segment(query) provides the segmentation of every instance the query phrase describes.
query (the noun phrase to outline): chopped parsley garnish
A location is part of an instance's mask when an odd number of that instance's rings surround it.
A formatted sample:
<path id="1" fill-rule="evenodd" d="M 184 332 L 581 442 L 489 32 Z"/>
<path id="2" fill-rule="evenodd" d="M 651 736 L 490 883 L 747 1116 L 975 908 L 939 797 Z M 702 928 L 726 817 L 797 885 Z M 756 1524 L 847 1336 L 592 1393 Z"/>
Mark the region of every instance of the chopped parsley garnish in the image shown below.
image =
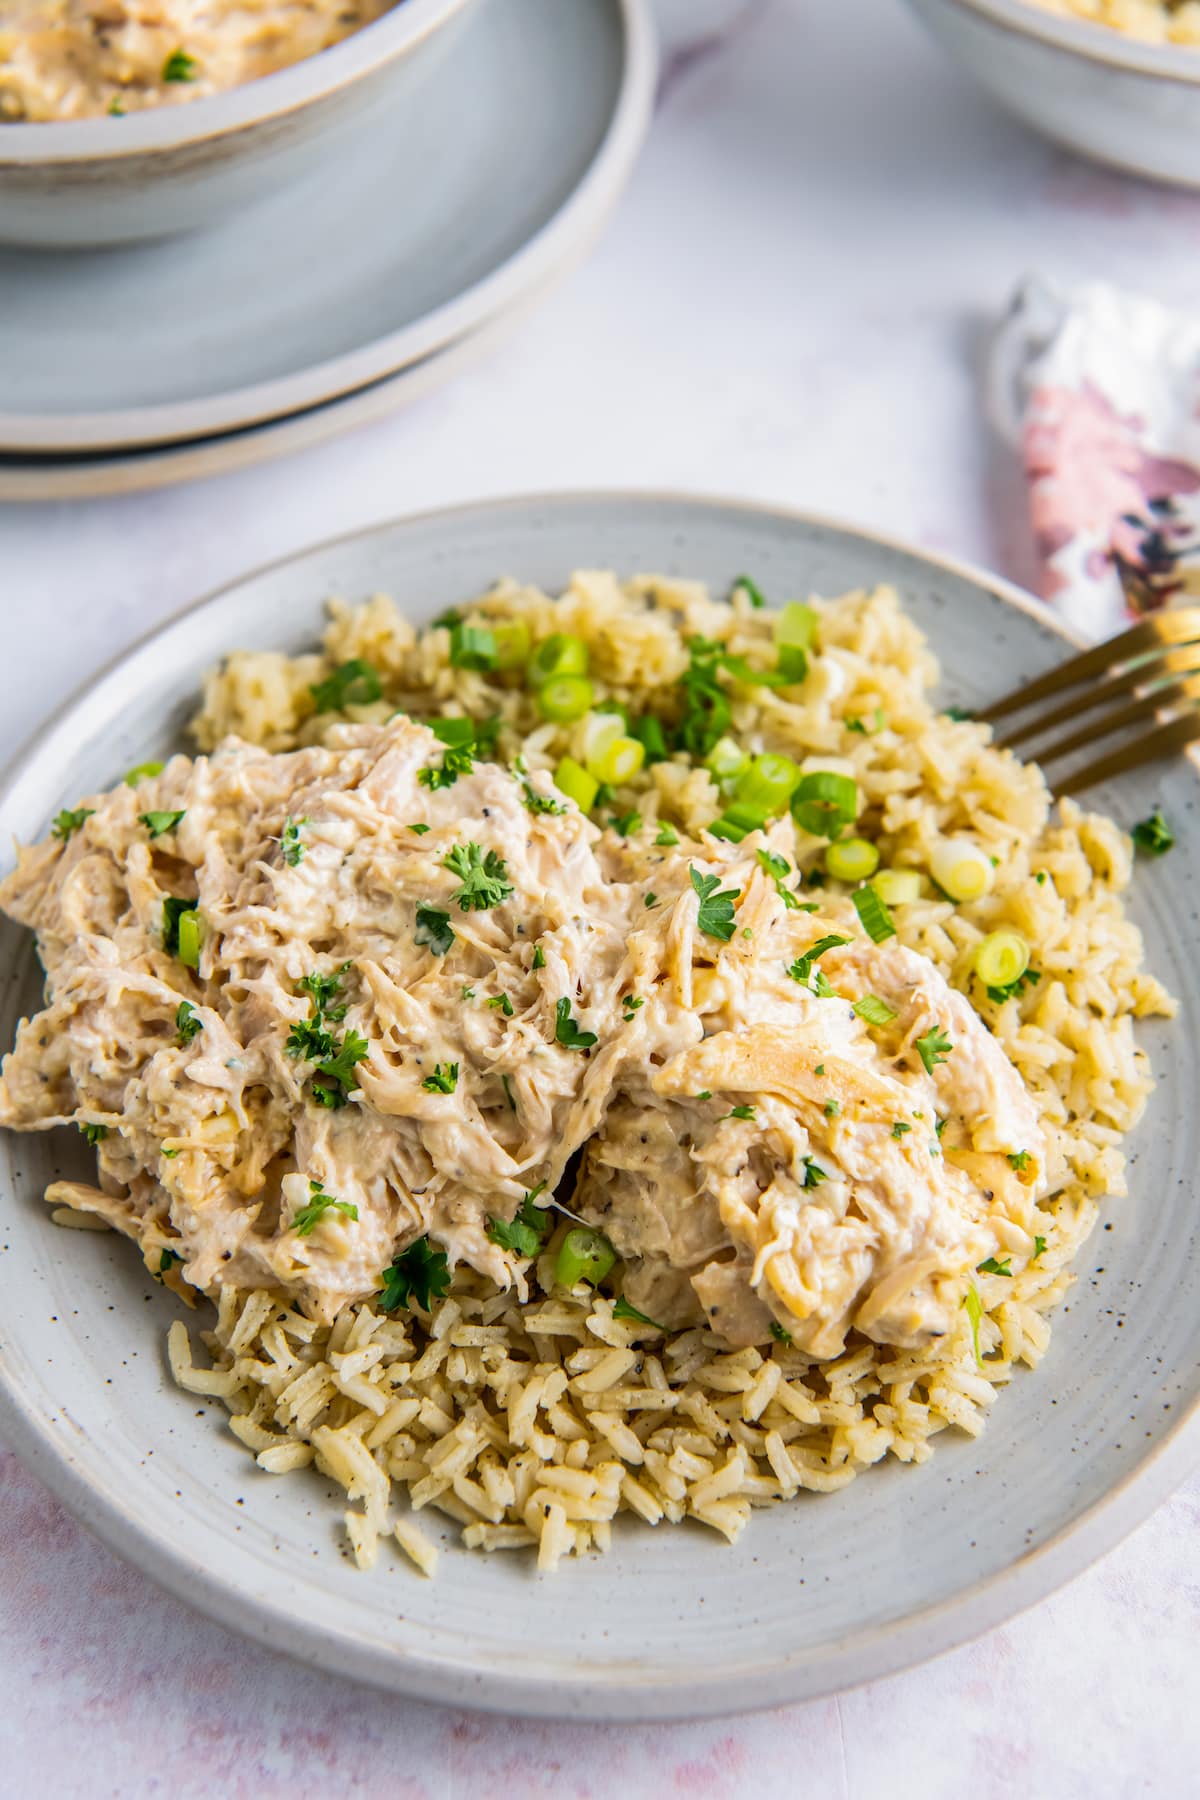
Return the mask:
<path id="1" fill-rule="evenodd" d="M 427 823 L 421 822 L 418 822 L 409 824 L 408 829 L 417 835 L 424 835 L 429 832 L 430 827 Z"/>
<path id="2" fill-rule="evenodd" d="M 439 956 L 447 954 L 455 942 L 455 934 L 450 925 L 448 912 L 425 905 L 418 905 L 416 909 L 414 936 L 416 943 L 430 949 L 433 954 Z"/>
<path id="3" fill-rule="evenodd" d="M 794 910 L 799 908 L 800 903 L 796 895 L 785 883 L 793 872 L 792 867 L 784 857 L 765 849 L 759 849 L 756 853 L 756 858 L 759 865 L 773 880 L 778 894 L 787 909 Z"/>
<path id="4" fill-rule="evenodd" d="M 515 1113 L 518 1109 L 512 1092 L 509 1074 L 505 1073 L 500 1076 L 502 1086 L 507 1104 L 510 1110 Z"/>
<path id="5" fill-rule="evenodd" d="M 339 996 L 342 976 L 351 968 L 351 963 L 347 961 L 334 970 L 327 973 L 311 972 L 297 981 L 297 991 L 307 994 L 312 1002 L 314 1013 L 324 1021 L 339 1021 L 344 1018 L 347 1009 L 345 1005 L 335 1008 L 330 1003 Z"/>
<path id="6" fill-rule="evenodd" d="M 95 809 L 81 808 L 73 810 L 62 810 L 56 816 L 52 824 L 52 836 L 63 841 L 67 840 L 77 831 L 81 829 L 87 818 L 93 816 Z"/>
<path id="7" fill-rule="evenodd" d="M 99 1123 L 85 1123 L 80 1125 L 80 1129 L 85 1139 L 89 1145 L 94 1145 L 103 1140 L 109 1135 L 109 1129 L 106 1125 Z"/>
<path id="8" fill-rule="evenodd" d="M 550 796 L 538 792 L 528 780 L 522 782 L 522 791 L 524 803 L 528 810 L 535 815 L 543 814 L 560 815 L 566 811 L 565 807 Z"/>
<path id="9" fill-rule="evenodd" d="M 962 1303 L 967 1313 L 970 1324 L 975 1358 L 979 1367 L 983 1367 L 983 1358 L 981 1353 L 979 1329 L 983 1313 L 982 1303 L 978 1292 L 973 1283 L 969 1287 Z"/>
<path id="10" fill-rule="evenodd" d="M 703 1090 L 695 1095 L 694 1098 L 697 1101 L 706 1101 L 711 1099 L 711 1090 Z"/>
<path id="11" fill-rule="evenodd" d="M 460 880 L 462 886 L 452 897 L 462 911 L 487 910 L 502 904 L 514 890 L 508 880 L 505 861 L 493 850 L 483 851 L 479 844 L 469 840 L 465 845 L 457 845 L 442 861 L 442 865 Z"/>
<path id="12" fill-rule="evenodd" d="M 814 1074 L 820 1076 L 824 1076 L 826 1072 L 825 1065 L 824 1063 L 814 1066 Z"/>
<path id="13" fill-rule="evenodd" d="M 720 877 L 716 875 L 701 875 L 694 866 L 689 865 L 691 884 L 699 899 L 697 923 L 701 932 L 727 942 L 732 938 L 735 929 L 734 904 L 740 897 L 740 890 L 717 891 L 720 887 Z"/>
<path id="14" fill-rule="evenodd" d="M 845 727 L 848 731 L 866 736 L 874 734 L 882 730 L 885 723 L 885 714 L 882 707 L 876 707 L 873 725 L 869 726 L 863 718 L 859 717 L 846 718 L 844 721 Z"/>
<path id="15" fill-rule="evenodd" d="M 511 1254 L 521 1258 L 532 1258 L 538 1254 L 549 1231 L 551 1222 L 548 1209 L 537 1208 L 534 1197 L 542 1190 L 541 1186 L 527 1192 L 518 1211 L 511 1222 L 489 1217 L 485 1233 L 489 1239 Z"/>
<path id="16" fill-rule="evenodd" d="M 171 896 L 166 896 L 163 902 L 163 920 L 162 925 L 163 947 L 170 954 L 178 955 L 180 946 L 179 931 L 180 919 L 187 913 L 195 912 L 198 907 L 198 900 L 186 900 Z"/>
<path id="17" fill-rule="evenodd" d="M 428 1236 L 423 1236 L 412 1244 L 382 1272 L 378 1304 L 381 1311 L 390 1312 L 409 1305 L 414 1300 L 423 1311 L 431 1311 L 432 1299 L 444 1296 L 450 1288 L 450 1275 L 445 1252 L 432 1248 Z"/>
<path id="18" fill-rule="evenodd" d="M 725 1115 L 717 1122 L 722 1122 L 727 1119 L 733 1119 L 743 1121 L 756 1121 L 756 1107 L 752 1104 L 740 1104 L 733 1107 L 729 1113 Z"/>
<path id="19" fill-rule="evenodd" d="M 382 686 L 379 674 L 373 665 L 358 657 L 342 663 L 324 681 L 309 686 L 316 712 L 339 711 L 352 704 L 359 705 L 369 704 L 381 698 Z"/>
<path id="20" fill-rule="evenodd" d="M 977 1266 L 979 1272 L 1011 1278 L 1012 1277 L 1011 1256 L 998 1260 L 994 1257 L 989 1257 Z"/>
<path id="21" fill-rule="evenodd" d="M 461 996 L 462 1000 L 467 1001 L 475 998 L 476 992 L 473 986 L 465 985 L 461 989 Z"/>
<path id="22" fill-rule="evenodd" d="M 943 716 L 955 722 L 963 722 L 970 721 L 974 717 L 973 713 L 956 705 L 952 705 L 943 709 Z"/>
<path id="23" fill-rule="evenodd" d="M 997 1004 L 1002 1004 L 1010 998 L 1023 992 L 1027 986 L 1037 984 L 1041 978 L 1040 972 L 1027 968 L 1022 974 L 1011 982 L 1002 986 L 986 986 L 987 997 Z"/>
<path id="24" fill-rule="evenodd" d="M 193 1006 L 189 1001 L 185 1000 L 180 1003 L 175 1016 L 175 1025 L 178 1044 L 182 1046 L 192 1041 L 203 1028 L 203 1022 L 196 1014 Z"/>
<path id="25" fill-rule="evenodd" d="M 827 1172 L 820 1167 L 811 1157 L 804 1157 L 805 1175 L 803 1185 L 805 1189 L 815 1188 L 821 1182 L 827 1179 Z"/>
<path id="26" fill-rule="evenodd" d="M 198 65 L 195 58 L 181 48 L 177 48 L 167 57 L 163 65 L 161 78 L 166 83 L 191 83 L 197 79 Z"/>
<path id="27" fill-rule="evenodd" d="M 723 647 L 714 641 L 696 635 L 689 642 L 689 668 L 680 679 L 683 701 L 681 717 L 673 735 L 676 747 L 686 751 L 698 760 L 708 755 L 732 721 L 732 709 L 730 699 L 718 679 L 718 671 L 722 665 Z"/>
<path id="28" fill-rule="evenodd" d="M 310 1199 L 296 1214 L 292 1221 L 291 1229 L 300 1237 L 309 1237 L 329 1211 L 333 1210 L 354 1221 L 358 1219 L 357 1205 L 339 1199 L 326 1193 L 321 1182 L 309 1179 Z"/>
<path id="29" fill-rule="evenodd" d="M 771 1337 L 784 1346 L 790 1346 L 793 1340 L 792 1335 L 778 1320 L 771 1320 L 769 1329 Z"/>
<path id="30" fill-rule="evenodd" d="M 546 967 L 546 958 L 544 948 L 539 941 L 534 947 L 531 965 L 531 969 L 536 970 Z"/>
<path id="31" fill-rule="evenodd" d="M 108 116 L 117 117 L 121 117 L 125 116 L 125 109 L 121 102 L 119 96 L 114 95 L 111 99 L 108 106 L 107 111 Z"/>
<path id="32" fill-rule="evenodd" d="M 935 1135 L 938 1140 L 942 1138 L 948 1123 L 947 1119 L 941 1118 L 936 1121 L 935 1128 Z"/>
<path id="33" fill-rule="evenodd" d="M 305 853 L 305 847 L 300 838 L 300 828 L 309 822 L 307 818 L 294 819 L 289 816 L 286 820 L 280 841 L 282 861 L 289 867 L 297 867 L 303 860 Z"/>
<path id="34" fill-rule="evenodd" d="M 176 1263 L 182 1263 L 183 1259 L 180 1255 L 168 1248 L 164 1248 L 161 1252 L 158 1274 L 166 1274 Z"/>
<path id="35" fill-rule="evenodd" d="M 837 1117 L 840 1113 L 840 1102 L 834 1098 L 824 1101 L 824 1111 L 827 1117 Z"/>
<path id="36" fill-rule="evenodd" d="M 1157 808 L 1150 816 L 1133 827 L 1131 835 L 1136 848 L 1144 854 L 1157 857 L 1165 854 L 1174 846 L 1175 838 L 1161 811 Z"/>
<path id="37" fill-rule="evenodd" d="M 814 986 L 814 970 L 817 959 L 829 950 L 849 943 L 849 939 L 839 935 L 831 934 L 818 939 L 804 955 L 789 965 L 786 972 L 793 979 L 823 997 L 828 997 L 833 991 L 826 980 L 823 989 Z M 817 970 L 815 974 L 819 977 L 821 972 Z"/>
<path id="38" fill-rule="evenodd" d="M 929 1031 L 916 1039 L 916 1047 L 927 1074 L 931 1074 L 938 1064 L 945 1061 L 953 1047 L 952 1043 L 940 1027 L 936 1026 Z"/>
<path id="39" fill-rule="evenodd" d="M 889 910 L 874 886 L 867 884 L 854 890 L 851 897 L 861 924 L 873 942 L 877 944 L 897 935 L 895 927 Z"/>
<path id="40" fill-rule="evenodd" d="M 139 822 L 145 826 L 152 840 L 173 830 L 186 815 L 186 808 L 175 811 L 151 811 L 139 815 Z"/>
<path id="41" fill-rule="evenodd" d="M 594 1032 L 580 1030 L 577 1023 L 571 1016 L 571 1003 L 568 997 L 563 997 L 556 1002 L 556 1022 L 555 1035 L 557 1043 L 569 1049 L 585 1050 L 594 1046 L 598 1039 Z"/>
<path id="42" fill-rule="evenodd" d="M 905 1135 L 911 1132 L 912 1128 L 911 1124 L 901 1121 L 895 1121 L 892 1126 L 892 1130 L 891 1134 L 894 1139 L 900 1139 Z"/>
<path id="43" fill-rule="evenodd" d="M 658 904 L 658 896 L 652 891 L 645 894 L 643 904 L 646 909 L 652 909 Z"/>
<path id="44" fill-rule="evenodd" d="M 329 975 L 309 974 L 297 986 L 309 994 L 312 1008 L 310 1018 L 293 1025 L 285 1042 L 286 1055 L 313 1065 L 311 1077 L 311 1094 L 317 1104 L 332 1110 L 342 1108 L 358 1085 L 354 1072 L 357 1063 L 366 1057 L 369 1047 L 366 1039 L 353 1029 L 340 1038 L 329 1029 L 330 1024 L 345 1017 L 346 1007 L 331 1008 L 328 1003 L 337 993 L 342 973 L 349 965 L 345 964 Z"/>
<path id="45" fill-rule="evenodd" d="M 641 1325 L 661 1333 L 666 1334 L 668 1328 L 652 1319 L 637 1309 L 622 1296 L 615 1301 L 612 1316 L 615 1320 Z"/>
<path id="46" fill-rule="evenodd" d="M 654 841 L 656 846 L 663 847 L 672 847 L 678 845 L 680 840 L 677 832 L 669 823 L 661 822 Z"/>
<path id="47" fill-rule="evenodd" d="M 514 1017 L 514 1009 L 507 993 L 502 993 L 487 1000 L 487 1005 L 490 1009 L 497 1010 L 506 1018 Z"/>
<path id="48" fill-rule="evenodd" d="M 444 1066 L 440 1063 L 435 1064 L 433 1073 L 422 1080 L 421 1087 L 426 1092 L 449 1095 L 456 1090 L 459 1072 L 459 1063 L 450 1061 Z"/>
<path id="49" fill-rule="evenodd" d="M 1048 872 L 1044 870 L 1040 870 L 1035 873 L 1034 879 L 1038 885 L 1044 885 L 1048 878 Z"/>
<path id="50" fill-rule="evenodd" d="M 621 836 L 627 837 L 641 828 L 643 821 L 642 814 L 634 809 L 623 815 L 613 815 L 609 821 L 610 826 Z"/>
<path id="51" fill-rule="evenodd" d="M 631 1022 L 637 1013 L 644 1005 L 644 998 L 633 995 L 623 996 L 622 1004 L 624 1017 L 624 1022 Z"/>
<path id="52" fill-rule="evenodd" d="M 1036 1261 L 1041 1257 L 1045 1250 L 1047 1245 L 1047 1239 L 1041 1235 L 1035 1234 L 1034 1241 L 1034 1250 L 1031 1262 Z"/>
<path id="53" fill-rule="evenodd" d="M 422 769 L 418 775 L 418 783 L 434 791 L 454 786 L 459 777 L 472 769 L 476 755 L 484 754 L 484 737 L 495 737 L 487 728 L 466 717 L 453 716 L 429 720 L 429 729 L 445 747 L 441 765 Z"/>
<path id="54" fill-rule="evenodd" d="M 1023 1172 L 1027 1169 L 1032 1159 L 1028 1151 L 1022 1150 L 1015 1153 L 1007 1153 L 1007 1160 L 1014 1171 Z"/>

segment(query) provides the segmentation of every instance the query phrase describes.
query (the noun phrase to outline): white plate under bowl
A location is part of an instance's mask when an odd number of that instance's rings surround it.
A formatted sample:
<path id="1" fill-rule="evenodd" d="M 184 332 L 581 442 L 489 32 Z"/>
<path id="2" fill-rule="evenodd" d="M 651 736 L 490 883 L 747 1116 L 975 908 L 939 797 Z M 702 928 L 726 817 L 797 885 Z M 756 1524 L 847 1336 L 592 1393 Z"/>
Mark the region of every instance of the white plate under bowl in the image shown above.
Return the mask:
<path id="1" fill-rule="evenodd" d="M 223 1424 L 223 1412 L 173 1388 L 164 1363 L 163 1333 L 179 1309 L 120 1238 L 55 1229 L 38 1197 L 50 1177 L 88 1163 L 77 1133 L 0 1140 L 0 1424 L 16 1449 L 88 1526 L 185 1600 L 256 1639 L 319 1666 L 436 1701 L 569 1718 L 687 1717 L 804 1699 L 888 1673 L 965 1640 L 1046 1594 L 1135 1526 L 1192 1466 L 1200 1449 L 1200 1141 L 1191 1049 L 1200 1039 L 1197 902 L 1200 885 L 1200 784 L 1183 761 L 1096 796 L 1127 824 L 1161 801 L 1179 836 L 1172 854 L 1137 874 L 1130 907 L 1146 933 L 1151 964 L 1183 998 L 1181 1018 L 1141 1031 L 1161 1083 L 1133 1143 L 1129 1199 L 1116 1203 L 1078 1261 L 1079 1283 L 1056 1316 L 1051 1347 L 1037 1374 L 1020 1373 L 997 1403 L 981 1440 L 944 1433 L 924 1467 L 877 1466 L 836 1496 L 806 1496 L 758 1513 L 734 1548 L 696 1524 L 671 1529 L 620 1520 L 612 1551 L 539 1578 L 526 1553 L 481 1557 L 458 1548 L 456 1526 L 421 1515 L 444 1549 L 437 1581 L 426 1583 L 397 1556 L 359 1573 L 339 1550 L 341 1509 L 331 1488 L 311 1471 L 280 1479 L 260 1473 Z M 564 496 L 490 503 L 381 526 L 266 569 L 192 608 L 119 659 L 45 727 L 0 794 L 5 830 L 33 839 L 58 809 L 178 739 L 204 671 L 232 645 L 298 650 L 314 643 L 326 597 L 388 591 L 418 621 L 509 573 L 555 589 L 577 565 L 705 576 L 719 592 L 745 569 L 776 599 L 893 581 L 944 661 L 946 703 L 979 704 L 1063 656 L 1064 638 L 1035 602 L 994 580 L 875 537 L 798 515 L 721 502 L 646 495 Z M 37 971 L 29 937 L 8 925 L 0 931 L 0 1043 L 37 999 Z"/>
<path id="2" fill-rule="evenodd" d="M 655 68 L 653 32 L 645 0 L 478 0 L 445 57 L 413 100 L 312 175 L 213 229 L 151 244 L 57 254 L 0 248 L 0 454 L 57 454 L 130 449 L 230 432 L 326 403 L 389 376 L 473 330 L 535 289 L 608 212 L 630 175 L 652 109 Z"/>

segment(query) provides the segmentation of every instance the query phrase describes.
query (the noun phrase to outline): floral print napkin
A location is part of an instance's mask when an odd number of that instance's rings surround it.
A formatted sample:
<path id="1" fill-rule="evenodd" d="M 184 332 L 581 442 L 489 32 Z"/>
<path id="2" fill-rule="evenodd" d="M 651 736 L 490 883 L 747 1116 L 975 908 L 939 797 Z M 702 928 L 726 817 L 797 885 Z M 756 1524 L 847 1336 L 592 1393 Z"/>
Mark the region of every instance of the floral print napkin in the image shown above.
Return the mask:
<path id="1" fill-rule="evenodd" d="M 989 369 L 989 408 L 994 422 L 1022 456 L 1029 483 L 1031 522 L 1042 562 L 1044 596 L 1081 632 L 1096 639 L 1111 636 L 1148 611 L 1177 602 L 1183 593 L 1184 560 L 1193 556 L 1200 568 L 1200 318 L 1175 312 L 1155 301 L 1096 283 L 1064 291 L 1040 276 L 1022 282 L 994 339 Z"/>

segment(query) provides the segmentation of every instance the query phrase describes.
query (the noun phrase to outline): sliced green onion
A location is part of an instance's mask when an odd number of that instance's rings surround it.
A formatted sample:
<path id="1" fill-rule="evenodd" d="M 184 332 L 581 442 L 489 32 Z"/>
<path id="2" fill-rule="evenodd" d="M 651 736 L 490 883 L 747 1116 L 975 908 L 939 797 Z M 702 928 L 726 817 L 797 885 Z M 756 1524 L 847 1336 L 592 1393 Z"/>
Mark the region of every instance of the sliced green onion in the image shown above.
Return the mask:
<path id="1" fill-rule="evenodd" d="M 495 670 L 499 666 L 497 641 L 494 631 L 488 626 L 467 624 L 457 620 L 450 628 L 450 662 L 453 667 L 479 672 Z"/>
<path id="2" fill-rule="evenodd" d="M 991 890 L 995 879 L 995 869 L 986 853 L 967 839 L 942 840 L 934 848 L 930 858 L 930 874 L 953 902 L 969 902 L 979 899 Z"/>
<path id="3" fill-rule="evenodd" d="M 621 735 L 614 740 L 588 771 L 598 775 L 602 783 L 618 788 L 630 781 L 641 771 L 645 758 L 644 746 L 634 737 Z"/>
<path id="4" fill-rule="evenodd" d="M 1019 980 L 1029 967 L 1031 948 L 1027 941 L 1015 930 L 1001 929 L 988 934 L 978 946 L 975 957 L 975 968 L 983 982 L 990 987 L 1004 988 Z"/>
<path id="5" fill-rule="evenodd" d="M 572 758 L 565 757 L 560 760 L 554 775 L 555 785 L 585 813 L 589 812 L 599 792 L 600 784 L 585 768 Z"/>
<path id="6" fill-rule="evenodd" d="M 530 686 L 539 687 L 552 678 L 567 675 L 582 676 L 587 674 L 589 665 L 588 648 L 582 637 L 566 634 L 554 634 L 537 646 L 531 655 L 526 666 L 527 681 Z"/>
<path id="7" fill-rule="evenodd" d="M 860 837 L 850 837 L 829 845 L 824 857 L 824 868 L 833 878 L 845 882 L 865 881 L 875 874 L 879 863 L 879 853 L 875 846 L 867 840 Z"/>
<path id="8" fill-rule="evenodd" d="M 500 670 L 510 670 L 524 666 L 529 658 L 531 646 L 531 634 L 528 622 L 520 618 L 495 621 L 491 627 L 495 643 L 496 665 Z"/>
<path id="9" fill-rule="evenodd" d="M 819 615 L 814 608 L 804 603 L 792 602 L 785 606 L 775 621 L 774 637 L 777 648 L 779 671 L 791 682 L 802 681 L 808 672 L 808 654 L 815 642 Z"/>
<path id="10" fill-rule="evenodd" d="M 645 714 L 630 726 L 630 734 L 641 742 L 645 750 L 647 764 L 665 760 L 668 754 L 668 749 L 663 726 L 659 718 L 652 714 Z"/>
<path id="11" fill-rule="evenodd" d="M 832 838 L 843 826 L 853 823 L 859 811 L 859 794 L 856 781 L 843 774 L 822 770 L 803 775 L 792 796 L 791 807 L 793 816 L 801 828 L 812 835 Z"/>
<path id="12" fill-rule="evenodd" d="M 896 935 L 896 929 L 886 906 L 874 888 L 868 885 L 855 889 L 852 899 L 861 924 L 874 943 L 881 943 Z"/>
<path id="13" fill-rule="evenodd" d="M 198 968 L 201 946 L 203 939 L 203 923 L 198 912 L 193 910 L 180 914 L 178 924 L 178 958 L 183 965 L 193 969 Z"/>
<path id="14" fill-rule="evenodd" d="M 555 1269 L 555 1279 L 560 1285 L 571 1288 L 582 1281 L 594 1286 L 611 1270 L 616 1261 L 616 1253 L 610 1241 L 601 1233 L 587 1229 L 571 1229 L 565 1236 L 559 1249 Z"/>
<path id="15" fill-rule="evenodd" d="M 898 1016 L 895 1010 L 875 994 L 867 994 L 854 1003 L 851 1010 L 869 1025 L 879 1027 L 884 1026 L 891 1022 Z"/>
<path id="16" fill-rule="evenodd" d="M 789 757 L 769 752 L 755 756 L 747 770 L 740 774 L 735 783 L 734 794 L 738 803 L 761 809 L 764 817 L 785 812 L 789 806 L 792 793 L 800 779 L 800 769 Z"/>
<path id="17" fill-rule="evenodd" d="M 549 679 L 540 686 L 538 693 L 538 705 L 543 717 L 549 721 L 557 723 L 568 723 L 580 718 L 591 708 L 594 692 L 591 682 L 586 677 L 575 675 L 559 675 Z"/>
<path id="18" fill-rule="evenodd" d="M 154 777 L 161 773 L 165 765 L 160 761 L 148 761 L 135 766 L 128 771 L 123 778 L 125 784 L 131 787 L 136 787 L 142 780 Z"/>
<path id="19" fill-rule="evenodd" d="M 619 715 L 604 710 L 594 710 L 585 717 L 580 726 L 575 742 L 585 766 L 599 780 L 605 779 L 599 772 L 598 764 L 611 745 L 624 735 L 624 723 Z"/>
<path id="20" fill-rule="evenodd" d="M 727 736 L 720 737 L 705 759 L 705 766 L 721 787 L 732 786 L 751 765 L 751 756 L 735 740 Z"/>
<path id="21" fill-rule="evenodd" d="M 615 716 L 619 720 L 624 731 L 629 732 L 629 709 L 626 704 L 610 697 L 597 702 L 595 709 L 598 714 Z"/>
<path id="22" fill-rule="evenodd" d="M 920 897 L 921 878 L 917 870 L 905 869 L 880 869 L 873 879 L 873 885 L 886 905 L 894 906 L 912 903 Z"/>
<path id="23" fill-rule="evenodd" d="M 721 815 L 706 828 L 711 836 L 734 843 L 740 843 L 755 826 L 746 826 L 725 815 Z"/>

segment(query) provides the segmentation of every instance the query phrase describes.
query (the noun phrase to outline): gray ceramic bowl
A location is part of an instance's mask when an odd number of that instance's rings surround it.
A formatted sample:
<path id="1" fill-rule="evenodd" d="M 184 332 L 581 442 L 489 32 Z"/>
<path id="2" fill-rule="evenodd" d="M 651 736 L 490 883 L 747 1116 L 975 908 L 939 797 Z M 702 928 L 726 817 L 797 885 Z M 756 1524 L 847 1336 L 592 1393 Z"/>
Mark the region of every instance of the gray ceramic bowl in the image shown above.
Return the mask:
<path id="1" fill-rule="evenodd" d="M 1078 152 L 1131 173 L 1189 186 L 1200 186 L 1200 51 L 1141 43 L 1111 29 L 1052 15 L 1023 0 L 910 0 L 932 33 L 1001 106 L 1047 137 Z"/>
<path id="2" fill-rule="evenodd" d="M 0 243 L 56 248 L 105 245 L 168 236 L 206 224 L 301 175 L 357 136 L 368 132 L 379 108 L 403 106 L 435 66 L 471 0 L 400 0 L 393 11 L 336 46 L 281 71 L 219 95 L 122 117 L 0 126 Z"/>

